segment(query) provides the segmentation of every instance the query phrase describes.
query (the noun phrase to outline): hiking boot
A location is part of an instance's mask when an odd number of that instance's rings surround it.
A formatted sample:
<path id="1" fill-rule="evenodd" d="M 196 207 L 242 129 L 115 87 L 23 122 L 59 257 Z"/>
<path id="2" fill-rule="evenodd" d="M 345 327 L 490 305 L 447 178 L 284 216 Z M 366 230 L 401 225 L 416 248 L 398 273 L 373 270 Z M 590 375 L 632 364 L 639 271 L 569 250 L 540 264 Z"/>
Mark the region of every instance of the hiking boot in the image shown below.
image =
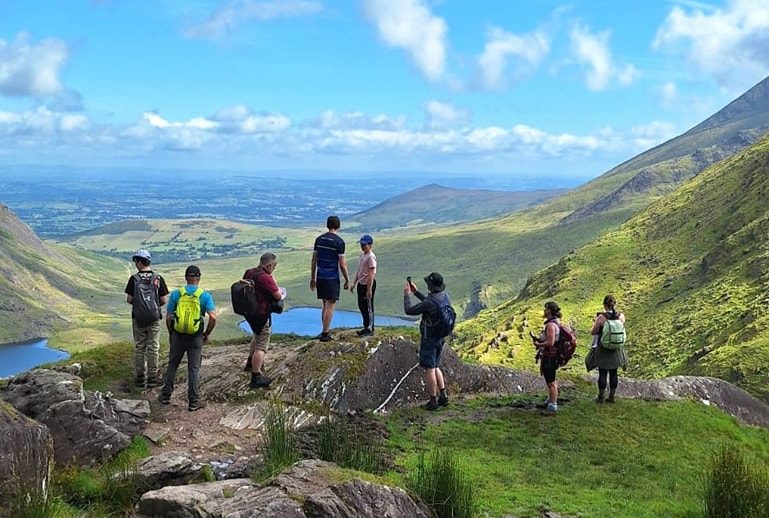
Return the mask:
<path id="1" fill-rule="evenodd" d="M 250 389 L 264 388 L 268 387 L 271 383 L 272 379 L 260 373 L 256 374 L 252 374 L 251 379 L 249 386 Z"/>
<path id="2" fill-rule="evenodd" d="M 439 409 L 439 405 L 437 400 L 435 399 L 430 399 L 428 402 L 420 406 L 425 410 L 430 411 L 434 411 Z"/>
<path id="3" fill-rule="evenodd" d="M 548 408 L 549 403 L 549 399 L 546 399 L 544 402 L 536 404 L 535 407 L 536 409 L 545 410 Z"/>
<path id="4" fill-rule="evenodd" d="M 601 404 L 605 402 L 605 396 L 603 391 L 599 391 L 599 393 L 595 400 L 596 403 Z"/>
<path id="5" fill-rule="evenodd" d="M 135 382 L 136 386 L 143 388 L 145 384 L 145 379 L 142 375 L 142 377 L 137 376 L 135 379 Z"/>
<path id="6" fill-rule="evenodd" d="M 438 405 L 441 406 L 448 406 L 449 402 L 449 399 L 447 395 L 440 395 L 437 400 Z"/>
<path id="7" fill-rule="evenodd" d="M 332 341 L 332 338 L 330 333 L 321 333 L 319 336 L 319 341 L 324 342 L 328 342 Z"/>
<path id="8" fill-rule="evenodd" d="M 244 369 L 245 372 L 251 372 L 252 370 L 252 357 L 250 354 L 249 357 L 247 359 Z"/>
<path id="9" fill-rule="evenodd" d="M 205 401 L 195 401 L 197 402 L 193 402 L 189 403 L 188 409 L 190 412 L 205 408 L 207 405 Z"/>
<path id="10" fill-rule="evenodd" d="M 161 380 L 157 378 L 149 378 L 147 381 L 147 388 L 155 388 L 159 386 L 162 386 L 163 384 Z"/>
<path id="11" fill-rule="evenodd" d="M 168 396 L 166 396 L 161 393 L 162 394 L 159 394 L 157 399 L 160 404 L 166 405 L 170 404 L 170 397 Z"/>
<path id="12" fill-rule="evenodd" d="M 362 337 L 367 336 L 373 336 L 373 334 L 374 334 L 372 330 L 367 328 L 366 328 L 356 331 L 357 335 Z"/>
<path id="13" fill-rule="evenodd" d="M 544 416 L 555 416 L 557 412 L 557 404 L 549 403 L 548 403 L 547 407 L 541 414 Z"/>
<path id="14" fill-rule="evenodd" d="M 615 397 L 614 395 L 610 395 L 606 400 L 607 403 L 615 403 Z"/>

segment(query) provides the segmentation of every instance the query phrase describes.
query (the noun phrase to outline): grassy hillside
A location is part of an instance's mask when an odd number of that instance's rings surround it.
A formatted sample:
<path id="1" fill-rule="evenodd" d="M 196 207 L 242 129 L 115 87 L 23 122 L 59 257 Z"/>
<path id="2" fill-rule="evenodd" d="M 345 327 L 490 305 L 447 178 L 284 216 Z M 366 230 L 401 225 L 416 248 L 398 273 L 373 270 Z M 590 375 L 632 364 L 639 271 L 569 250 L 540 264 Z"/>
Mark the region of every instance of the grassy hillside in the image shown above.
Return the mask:
<path id="1" fill-rule="evenodd" d="M 532 206 L 557 195 L 563 194 L 567 190 L 501 191 L 450 188 L 435 184 L 429 184 L 389 199 L 365 211 L 353 215 L 352 219 L 359 223 L 362 230 L 371 231 L 415 225 L 432 224 L 446 224 L 480 220 Z"/>
<path id="2" fill-rule="evenodd" d="M 589 340 L 588 333 L 593 314 L 600 309 L 602 297 L 611 291 L 617 294 L 628 317 L 631 374 L 649 377 L 677 373 L 713 375 L 731 381 L 769 400 L 769 317 L 765 310 L 769 297 L 769 136 L 743 152 L 716 165 L 595 242 L 562 258 L 559 262 L 533 276 L 517 298 L 479 316 L 461 327 L 461 341 L 467 354 L 488 361 L 500 361 L 517 365 L 531 365 L 531 347 L 525 335 L 528 325 L 539 326 L 543 302 L 551 298 L 562 304 L 567 320 L 574 323 L 585 346 Z M 510 337 L 497 348 L 488 345 L 495 333 L 506 330 Z"/>
<path id="3" fill-rule="evenodd" d="M 125 266 L 111 259 L 86 253 L 80 254 L 64 248 L 44 243 L 5 206 L 0 204 L 0 302 L 0 343 L 39 337 L 59 336 L 59 342 L 79 347 L 95 344 L 110 336 L 112 329 L 127 328 L 128 324 L 116 321 L 112 314 L 115 307 L 125 299 L 115 300 L 112 292 L 117 289 L 112 279 L 118 273 L 122 279 L 127 272 Z M 78 332 L 69 334 L 76 327 Z"/>

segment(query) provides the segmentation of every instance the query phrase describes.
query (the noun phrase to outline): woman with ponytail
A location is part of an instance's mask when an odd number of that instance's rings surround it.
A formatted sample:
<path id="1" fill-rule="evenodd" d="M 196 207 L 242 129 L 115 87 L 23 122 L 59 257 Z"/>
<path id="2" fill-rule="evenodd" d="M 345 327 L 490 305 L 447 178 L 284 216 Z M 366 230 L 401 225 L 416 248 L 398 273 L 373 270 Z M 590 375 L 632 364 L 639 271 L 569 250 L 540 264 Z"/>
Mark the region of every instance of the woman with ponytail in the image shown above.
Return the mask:
<path id="1" fill-rule="evenodd" d="M 592 329 L 591 334 L 599 337 L 596 353 L 596 362 L 599 370 L 597 403 L 615 403 L 615 395 L 618 385 L 618 372 L 619 367 L 626 368 L 627 362 L 627 356 L 624 345 L 625 341 L 625 315 L 617 310 L 617 298 L 612 294 L 607 294 L 603 301 L 604 311 L 596 315 Z M 608 398 L 606 397 L 607 377 L 609 392 Z"/>

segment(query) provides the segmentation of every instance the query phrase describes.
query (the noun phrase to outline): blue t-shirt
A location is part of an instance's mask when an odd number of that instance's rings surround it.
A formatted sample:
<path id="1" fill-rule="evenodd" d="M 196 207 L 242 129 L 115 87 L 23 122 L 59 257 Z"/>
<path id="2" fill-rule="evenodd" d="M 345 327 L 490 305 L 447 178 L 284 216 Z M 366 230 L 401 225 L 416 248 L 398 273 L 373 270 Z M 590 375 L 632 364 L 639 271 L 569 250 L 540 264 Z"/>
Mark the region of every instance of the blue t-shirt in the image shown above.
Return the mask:
<path id="1" fill-rule="evenodd" d="M 209 312 L 215 311 L 215 306 L 213 298 L 209 292 L 204 290 L 204 291 L 200 298 L 201 308 L 201 314 L 204 315 Z M 167 306 L 167 312 L 169 315 L 174 313 L 180 296 L 179 290 L 175 289 L 170 294 Z M 193 294 L 199 286 L 192 285 L 188 285 L 184 288 L 188 294 Z"/>
<path id="2" fill-rule="evenodd" d="M 345 243 L 339 236 L 330 232 L 328 232 L 316 238 L 314 246 L 314 252 L 317 257 L 317 265 L 316 278 L 327 280 L 339 280 L 339 258 L 344 256 L 345 252 Z"/>

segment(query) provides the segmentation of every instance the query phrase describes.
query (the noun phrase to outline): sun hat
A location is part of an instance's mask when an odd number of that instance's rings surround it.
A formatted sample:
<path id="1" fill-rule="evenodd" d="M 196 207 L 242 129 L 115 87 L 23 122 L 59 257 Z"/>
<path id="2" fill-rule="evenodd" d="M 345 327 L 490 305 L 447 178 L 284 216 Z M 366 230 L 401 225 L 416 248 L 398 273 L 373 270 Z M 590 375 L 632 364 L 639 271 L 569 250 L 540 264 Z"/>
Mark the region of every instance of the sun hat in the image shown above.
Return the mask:
<path id="1" fill-rule="evenodd" d="M 428 287 L 434 288 L 435 291 L 443 291 L 445 288 L 444 281 L 442 275 L 436 272 L 431 272 L 428 276 L 424 277 L 424 281 L 427 283 Z"/>

